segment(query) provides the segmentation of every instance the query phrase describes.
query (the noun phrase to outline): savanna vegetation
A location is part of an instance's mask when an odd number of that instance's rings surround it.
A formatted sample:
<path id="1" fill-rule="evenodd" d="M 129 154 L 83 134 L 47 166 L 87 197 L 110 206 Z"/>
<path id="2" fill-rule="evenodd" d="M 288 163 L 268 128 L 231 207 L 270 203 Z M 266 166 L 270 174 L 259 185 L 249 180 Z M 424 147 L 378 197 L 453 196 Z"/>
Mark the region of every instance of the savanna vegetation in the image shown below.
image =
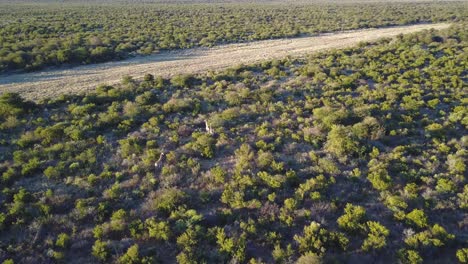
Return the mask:
<path id="1" fill-rule="evenodd" d="M 466 263 L 468 259 L 468 239 L 466 216 L 468 205 L 467 165 L 468 127 L 468 36 L 465 24 L 442 31 L 429 31 L 314 55 L 301 59 L 288 58 L 206 74 L 177 76 L 169 80 L 149 75 L 139 82 L 127 76 L 116 86 L 101 85 L 89 95 L 69 95 L 36 103 L 26 101 L 16 94 L 7 93 L 0 96 L 0 259 L 7 263 L 100 263 L 322 263 Z M 91 24 L 83 20 L 83 29 Z"/>
<path id="2" fill-rule="evenodd" d="M 314 34 L 323 32 L 430 22 L 450 21 L 456 22 L 467 18 L 466 1 L 451 1 L 449 2 L 411 3 L 407 2 L 335 3 L 296 4 L 292 3 L 280 4 L 255 4 L 251 3 L 235 4 L 146 4 L 129 2 L 92 4 L 84 2 L 48 3 L 0 3 L 0 72 L 27 71 L 37 70 L 49 66 L 89 64 L 122 59 L 130 56 L 156 53 L 161 50 L 187 48 L 197 46 L 209 47 L 218 44 Z"/>

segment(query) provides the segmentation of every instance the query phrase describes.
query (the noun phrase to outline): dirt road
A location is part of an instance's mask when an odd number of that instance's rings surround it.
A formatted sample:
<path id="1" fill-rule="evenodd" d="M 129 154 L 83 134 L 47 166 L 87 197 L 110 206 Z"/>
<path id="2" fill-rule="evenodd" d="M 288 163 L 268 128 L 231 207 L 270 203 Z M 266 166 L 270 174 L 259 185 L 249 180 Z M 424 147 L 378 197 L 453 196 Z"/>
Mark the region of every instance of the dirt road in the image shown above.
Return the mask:
<path id="1" fill-rule="evenodd" d="M 371 41 L 385 37 L 393 37 L 399 34 L 405 34 L 431 28 L 440 29 L 449 28 L 450 24 L 422 24 L 407 26 L 362 30 L 325 34 L 319 36 L 260 41 L 241 44 L 224 45 L 213 48 L 198 48 L 183 50 L 163 52 L 159 54 L 142 57 L 137 57 L 122 61 L 91 65 L 80 66 L 68 69 L 56 69 L 30 73 L 7 75 L 0 75 L 0 93 L 8 91 L 18 92 L 28 99 L 37 100 L 47 97 L 53 97 L 60 94 L 77 93 L 92 91 L 99 83 L 113 84 L 119 82 L 123 76 L 128 75 L 138 78 L 148 73 L 158 76 L 168 77 L 179 73 L 197 73 L 209 70 L 217 70 L 240 64 L 246 64 L 278 58 L 282 58 L 289 55 L 296 56 L 323 50 L 348 47 L 363 41 Z"/>

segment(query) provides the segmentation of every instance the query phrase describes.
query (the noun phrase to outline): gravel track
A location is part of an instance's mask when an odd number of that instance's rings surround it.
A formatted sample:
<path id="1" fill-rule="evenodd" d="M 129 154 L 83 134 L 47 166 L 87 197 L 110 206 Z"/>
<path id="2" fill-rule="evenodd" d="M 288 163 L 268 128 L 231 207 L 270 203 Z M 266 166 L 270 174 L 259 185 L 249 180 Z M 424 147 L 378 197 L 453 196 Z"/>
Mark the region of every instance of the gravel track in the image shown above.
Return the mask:
<path id="1" fill-rule="evenodd" d="M 20 93 L 26 99 L 37 100 L 49 97 L 55 97 L 61 94 L 78 93 L 93 91 L 98 84 L 114 84 L 120 82 L 123 76 L 128 75 L 139 78 L 148 73 L 158 76 L 169 77 L 176 74 L 187 73 L 198 73 L 210 70 L 219 70 L 241 64 L 249 64 L 265 60 L 283 58 L 289 55 L 297 57 L 319 51 L 349 47 L 364 41 L 374 41 L 381 38 L 394 37 L 400 34 L 406 34 L 432 28 L 437 30 L 447 28 L 450 24 L 440 23 L 438 24 L 423 24 L 385 28 L 359 30 L 336 33 L 324 34 L 317 36 L 259 41 L 240 44 L 223 45 L 212 48 L 197 48 L 163 52 L 153 55 L 136 57 L 121 61 L 81 66 L 65 69 L 52 69 L 38 72 L 4 75 L 0 75 L 0 94 L 8 91 Z"/>

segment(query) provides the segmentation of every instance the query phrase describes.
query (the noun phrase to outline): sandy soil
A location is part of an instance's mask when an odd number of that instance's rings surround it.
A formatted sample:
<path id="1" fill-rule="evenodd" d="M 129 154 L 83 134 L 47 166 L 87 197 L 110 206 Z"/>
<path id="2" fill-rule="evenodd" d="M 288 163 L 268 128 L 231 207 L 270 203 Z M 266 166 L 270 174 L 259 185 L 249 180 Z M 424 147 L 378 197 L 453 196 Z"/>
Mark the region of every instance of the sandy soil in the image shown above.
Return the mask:
<path id="1" fill-rule="evenodd" d="M 81 66 L 67 69 L 55 69 L 37 72 L 7 75 L 0 75 L 0 93 L 9 91 L 21 93 L 25 98 L 36 100 L 47 97 L 54 97 L 61 94 L 86 92 L 91 91 L 100 83 L 113 84 L 120 82 L 123 76 L 128 75 L 139 78 L 148 73 L 158 76 L 169 77 L 175 74 L 186 73 L 197 73 L 209 70 L 218 70 L 237 65 L 254 63 L 259 61 L 285 57 L 289 55 L 298 56 L 324 50 L 348 47 L 363 41 L 373 41 L 380 38 L 393 37 L 399 34 L 405 34 L 427 29 L 444 29 L 451 25 L 442 23 L 440 24 L 422 24 L 407 26 L 362 30 L 325 34 L 319 36 L 260 41 L 241 44 L 224 45 L 213 48 L 198 48 L 164 52 L 154 55 L 133 58 L 123 61 Z"/>

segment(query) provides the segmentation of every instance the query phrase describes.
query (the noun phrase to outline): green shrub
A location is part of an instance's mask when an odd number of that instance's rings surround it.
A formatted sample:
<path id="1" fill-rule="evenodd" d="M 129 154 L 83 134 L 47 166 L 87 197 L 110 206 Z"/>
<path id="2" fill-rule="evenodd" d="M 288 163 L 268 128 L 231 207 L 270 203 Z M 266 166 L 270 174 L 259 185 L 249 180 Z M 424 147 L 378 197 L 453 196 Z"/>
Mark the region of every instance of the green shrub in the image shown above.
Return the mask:
<path id="1" fill-rule="evenodd" d="M 280 245 L 278 244 L 276 244 L 272 252 L 272 256 L 276 263 L 284 263 L 288 261 L 288 259 L 290 259 L 294 252 L 294 251 L 292 248 L 291 244 L 288 244 L 286 248 L 287 249 L 282 249 Z"/>
<path id="2" fill-rule="evenodd" d="M 177 244 L 182 250 L 190 255 L 193 253 L 198 241 L 197 240 L 198 235 L 196 230 L 192 228 L 188 228 L 187 230 L 180 235 L 177 239 Z"/>
<path id="3" fill-rule="evenodd" d="M 334 125 L 338 126 L 345 120 L 349 117 L 349 115 L 347 111 L 343 109 L 338 109 L 330 107 L 320 107 L 322 108 L 317 108 L 313 110 L 313 115 L 316 120 L 326 129 L 328 130 L 332 128 Z"/>
<path id="4" fill-rule="evenodd" d="M 274 161 L 274 156 L 269 152 L 267 152 L 259 151 L 257 159 L 257 166 L 262 169 L 268 168 Z"/>
<path id="5" fill-rule="evenodd" d="M 128 137 L 130 138 L 120 140 L 119 142 L 120 146 L 121 154 L 123 158 L 127 158 L 133 154 L 138 155 L 142 153 L 143 151 L 142 141 L 140 139 L 133 137 Z"/>
<path id="6" fill-rule="evenodd" d="M 125 264 L 136 264 L 140 263 L 139 248 L 137 244 L 134 245 L 128 248 L 127 252 L 118 259 L 118 263 Z"/>
<path id="7" fill-rule="evenodd" d="M 55 245 L 62 248 L 67 248 L 69 245 L 70 241 L 70 237 L 66 233 L 62 233 L 58 235 Z"/>
<path id="8" fill-rule="evenodd" d="M 175 75 L 175 76 L 171 78 L 170 83 L 175 86 L 178 87 L 186 87 L 190 86 L 191 82 L 195 81 L 194 80 L 193 76 L 189 75 Z"/>
<path id="9" fill-rule="evenodd" d="M 0 180 L 4 183 L 9 183 L 17 179 L 14 179 L 19 176 L 16 170 L 12 167 L 11 167 L 6 170 L 6 171 L 2 173 L 2 180 Z"/>
<path id="10" fill-rule="evenodd" d="M 451 173 L 456 174 L 462 174 L 465 172 L 466 168 L 466 164 L 464 158 L 458 155 L 456 155 L 450 154 L 452 155 L 448 155 L 447 158 L 446 164 L 447 164 Z"/>
<path id="11" fill-rule="evenodd" d="M 126 222 L 128 217 L 126 211 L 122 209 L 119 209 L 112 214 L 110 224 L 110 229 L 114 231 L 124 231 L 126 228 Z"/>
<path id="12" fill-rule="evenodd" d="M 436 190 L 440 193 L 452 193 L 456 191 L 456 185 L 452 180 L 443 178 L 441 178 L 437 180 Z"/>
<path id="13" fill-rule="evenodd" d="M 7 221 L 7 215 L 4 213 L 0 213 L 0 231 L 4 230 L 7 226 L 6 219 Z"/>
<path id="14" fill-rule="evenodd" d="M 187 98 L 181 99 L 175 98 L 171 98 L 170 100 L 165 103 L 162 107 L 163 111 L 167 113 L 174 113 L 190 111 L 199 107 L 199 104 L 192 99 Z"/>
<path id="15" fill-rule="evenodd" d="M 212 168 L 211 167 L 210 172 L 215 182 L 220 184 L 225 182 L 227 174 L 226 171 L 219 166 L 216 166 Z"/>
<path id="16" fill-rule="evenodd" d="M 369 230 L 368 231 L 368 237 L 365 239 L 363 244 L 361 248 L 365 251 L 375 250 L 380 249 L 386 246 L 386 239 L 389 235 L 389 230 L 378 222 L 369 221 L 366 223 Z"/>
<path id="17" fill-rule="evenodd" d="M 182 204 L 186 197 L 186 195 L 183 191 L 176 189 L 172 188 L 170 189 L 166 189 L 158 193 L 158 194 L 153 201 L 153 205 L 156 210 L 168 213 L 179 205 Z"/>
<path id="18" fill-rule="evenodd" d="M 65 253 L 58 251 L 52 250 L 52 258 L 59 262 L 63 261 L 65 257 Z"/>
<path id="19" fill-rule="evenodd" d="M 150 218 L 145 221 L 149 234 L 150 239 L 151 238 L 155 238 L 156 240 L 160 240 L 165 241 L 169 240 L 170 234 L 170 230 L 169 225 L 168 223 L 163 221 L 161 222 L 157 222 L 155 218 Z"/>
<path id="20" fill-rule="evenodd" d="M 18 93 L 13 93 L 7 92 L 0 95 L 0 121 L 7 118 L 8 117 L 12 116 L 12 117 L 16 116 L 25 112 L 25 110 L 32 110 L 34 106 L 34 104 L 30 102 L 26 102 Z"/>
<path id="21" fill-rule="evenodd" d="M 204 133 L 199 133 L 197 132 L 192 135 L 192 138 L 196 141 L 191 144 L 191 148 L 202 156 L 208 158 L 213 158 L 214 154 L 216 141 L 211 135 Z"/>
<path id="22" fill-rule="evenodd" d="M 424 212 L 424 211 L 419 209 L 415 209 L 413 210 L 407 214 L 406 218 L 408 221 L 410 223 L 418 227 L 422 228 L 427 226 L 427 217 Z"/>
<path id="23" fill-rule="evenodd" d="M 396 196 L 396 195 L 394 196 L 388 196 L 385 200 L 385 205 L 391 210 L 395 212 L 400 212 L 398 211 L 405 210 L 408 206 L 408 205 L 400 196 Z"/>
<path id="24" fill-rule="evenodd" d="M 31 159 L 28 162 L 22 166 L 21 173 L 24 176 L 33 176 L 31 175 L 39 171 L 41 163 L 39 159 L 40 158 L 35 157 Z"/>
<path id="25" fill-rule="evenodd" d="M 98 259 L 98 260 L 103 261 L 107 260 L 109 258 L 110 254 L 107 241 L 106 243 L 100 240 L 96 240 L 93 246 L 92 247 L 92 255 Z"/>
<path id="26" fill-rule="evenodd" d="M 302 255 L 297 259 L 296 264 L 319 264 L 323 263 L 323 261 L 321 257 L 314 253 L 310 252 L 306 252 L 306 253 Z"/>
<path id="27" fill-rule="evenodd" d="M 327 141 L 325 145 L 325 149 L 329 152 L 335 155 L 340 158 L 347 159 L 347 155 L 353 155 L 357 153 L 359 149 L 359 146 L 357 140 L 350 130 L 349 128 L 339 125 L 333 125 L 327 137 Z"/>
<path id="28" fill-rule="evenodd" d="M 368 163 L 369 170 L 367 178 L 371 183 L 373 187 L 377 190 L 382 191 L 389 189 L 391 186 L 392 181 L 388 172 L 387 168 L 387 164 L 379 161 L 375 159 L 373 159 Z"/>
<path id="29" fill-rule="evenodd" d="M 216 241 L 219 247 L 221 252 L 225 253 L 232 257 L 236 262 L 243 262 L 245 258 L 246 238 L 244 233 L 239 237 L 228 237 L 225 232 L 222 228 L 216 228 Z"/>
<path id="30" fill-rule="evenodd" d="M 265 184 L 271 188 L 280 188 L 285 181 L 286 179 L 284 176 L 280 175 L 271 175 L 268 173 L 264 171 L 261 171 L 257 173 L 257 175 Z"/>
<path id="31" fill-rule="evenodd" d="M 422 258 L 417 251 L 413 250 L 400 250 L 398 253 L 398 257 L 402 264 L 419 264 L 423 263 L 423 259 Z"/>
<path id="32" fill-rule="evenodd" d="M 336 247 L 346 248 L 348 243 L 348 239 L 343 236 L 336 233 L 330 233 L 318 223 L 312 221 L 311 224 L 304 227 L 303 234 L 300 236 L 296 234 L 293 239 L 299 244 L 299 252 L 308 254 L 311 253 L 316 254 L 319 256 L 323 256 L 325 253 L 328 247 Z"/>
<path id="33" fill-rule="evenodd" d="M 321 174 L 314 178 L 311 178 L 299 185 L 295 192 L 296 197 L 301 200 L 305 198 L 307 193 L 308 194 L 312 191 L 325 189 L 332 181 L 327 181 L 327 180 L 324 175 Z"/>
<path id="34" fill-rule="evenodd" d="M 415 249 L 420 248 L 431 247 L 441 247 L 451 240 L 455 238 L 455 236 L 446 232 L 446 231 L 441 225 L 436 224 L 428 230 L 417 233 L 405 239 L 405 243 L 409 246 Z"/>
<path id="35" fill-rule="evenodd" d="M 56 179 L 60 177 L 61 173 L 61 168 L 59 168 L 55 166 L 50 166 L 46 168 L 43 173 L 44 173 L 45 176 L 50 179 Z"/>
<path id="36" fill-rule="evenodd" d="M 385 129 L 383 127 L 376 118 L 372 117 L 365 117 L 363 121 L 354 125 L 353 125 L 352 129 L 353 133 L 356 137 L 360 139 L 377 140 L 381 138 L 385 133 Z"/>
<path id="37" fill-rule="evenodd" d="M 252 166 L 251 162 L 253 161 L 255 155 L 250 146 L 251 145 L 246 144 L 242 144 L 235 152 L 236 162 L 236 170 L 239 171 L 245 170 L 251 168 Z"/>
<path id="38" fill-rule="evenodd" d="M 32 200 L 32 196 L 30 192 L 26 191 L 24 188 L 20 188 L 18 192 L 17 193 L 13 195 L 13 202 L 10 206 L 8 213 L 13 216 L 20 217 L 18 218 L 25 217 L 26 217 L 27 213 L 26 207 L 28 203 Z"/>
<path id="39" fill-rule="evenodd" d="M 461 248 L 463 249 L 458 249 L 456 252 L 456 256 L 459 262 L 462 263 L 468 263 L 468 248 Z"/>
<path id="40" fill-rule="evenodd" d="M 344 210 L 345 214 L 341 216 L 337 219 L 338 226 L 344 230 L 353 232 L 363 228 L 364 227 L 362 223 L 366 214 L 366 213 L 365 209 L 361 206 L 356 206 L 348 203 L 345 208 Z"/>

